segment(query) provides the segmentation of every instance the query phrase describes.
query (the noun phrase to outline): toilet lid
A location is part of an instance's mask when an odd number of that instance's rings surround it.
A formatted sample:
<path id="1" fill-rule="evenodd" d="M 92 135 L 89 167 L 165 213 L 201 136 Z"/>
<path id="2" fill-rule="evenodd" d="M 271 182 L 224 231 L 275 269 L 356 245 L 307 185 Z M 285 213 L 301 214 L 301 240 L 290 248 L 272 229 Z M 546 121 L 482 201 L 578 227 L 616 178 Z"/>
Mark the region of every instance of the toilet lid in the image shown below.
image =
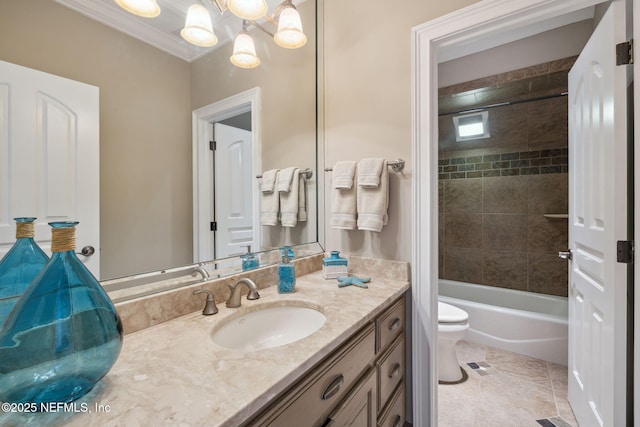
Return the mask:
<path id="1" fill-rule="evenodd" d="M 443 302 L 438 301 L 438 319 L 439 323 L 457 323 L 466 322 L 468 319 L 468 313 L 463 310 L 459 308 Z"/>

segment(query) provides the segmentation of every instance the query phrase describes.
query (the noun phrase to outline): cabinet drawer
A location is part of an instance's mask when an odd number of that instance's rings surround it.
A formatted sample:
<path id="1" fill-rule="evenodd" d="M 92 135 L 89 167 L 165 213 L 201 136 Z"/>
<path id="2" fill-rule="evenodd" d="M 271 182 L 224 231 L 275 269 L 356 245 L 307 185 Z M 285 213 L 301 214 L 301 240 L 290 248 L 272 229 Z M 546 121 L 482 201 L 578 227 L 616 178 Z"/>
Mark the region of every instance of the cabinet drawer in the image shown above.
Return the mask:
<path id="1" fill-rule="evenodd" d="M 405 345 L 404 336 L 395 342 L 390 350 L 382 357 L 378 363 L 378 412 L 382 411 L 388 400 L 391 396 L 397 385 L 403 380 L 405 372 Z"/>
<path id="2" fill-rule="evenodd" d="M 374 356 L 375 337 L 374 326 L 371 324 L 366 327 L 340 351 L 329 359 L 314 369 L 312 373 L 286 393 L 282 401 L 266 414 L 250 423 L 250 425 L 263 425 L 288 427 L 300 424 L 301 420 L 317 420 L 319 424 L 327 416 L 329 412 L 347 393 L 367 367 Z M 315 424 L 305 424 L 310 426 Z"/>
<path id="3" fill-rule="evenodd" d="M 396 391 L 387 409 L 380 418 L 379 427 L 401 427 L 404 425 L 406 416 L 405 413 L 405 383 L 401 382 Z"/>
<path id="4" fill-rule="evenodd" d="M 405 320 L 404 297 L 402 297 L 391 307 L 384 312 L 376 321 L 377 344 L 376 349 L 376 354 L 377 354 L 385 350 L 390 343 L 404 330 Z"/>

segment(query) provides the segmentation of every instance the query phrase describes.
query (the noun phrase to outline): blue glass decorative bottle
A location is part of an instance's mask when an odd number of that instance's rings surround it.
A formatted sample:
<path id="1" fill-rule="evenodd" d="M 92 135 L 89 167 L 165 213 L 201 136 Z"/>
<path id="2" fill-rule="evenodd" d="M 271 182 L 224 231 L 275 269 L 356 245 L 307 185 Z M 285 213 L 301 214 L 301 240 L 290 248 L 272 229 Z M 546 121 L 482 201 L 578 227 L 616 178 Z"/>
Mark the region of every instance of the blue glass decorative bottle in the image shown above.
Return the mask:
<path id="1" fill-rule="evenodd" d="M 295 270 L 295 266 L 290 261 L 288 255 L 288 251 L 284 251 L 284 255 L 282 259 L 282 262 L 278 264 L 278 293 L 291 293 L 295 292 L 296 275 Z"/>
<path id="2" fill-rule="evenodd" d="M 13 310 L 0 334 L 0 402 L 20 402 L 38 403 L 51 402 L 70 402 L 86 394 L 111 368 L 117 359 L 122 346 L 122 324 L 113 304 L 98 282 L 75 255 L 75 227 L 78 222 L 52 222 L 52 258 L 29 286 Z"/>
<path id="3" fill-rule="evenodd" d="M 13 308 L 28 286 L 46 264 L 49 258 L 34 240 L 34 222 L 36 218 L 30 217 L 15 218 L 16 224 L 16 242 L 0 261 L 0 329 L 1 329 Z"/>

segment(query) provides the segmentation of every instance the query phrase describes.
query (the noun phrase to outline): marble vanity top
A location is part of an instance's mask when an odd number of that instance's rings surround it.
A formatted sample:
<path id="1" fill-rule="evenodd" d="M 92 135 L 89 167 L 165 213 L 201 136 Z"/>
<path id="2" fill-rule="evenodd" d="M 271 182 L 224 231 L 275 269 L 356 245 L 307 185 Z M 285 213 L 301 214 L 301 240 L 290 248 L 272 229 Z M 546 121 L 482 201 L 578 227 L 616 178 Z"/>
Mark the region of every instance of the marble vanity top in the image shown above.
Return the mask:
<path id="1" fill-rule="evenodd" d="M 351 286 L 338 288 L 336 280 L 325 280 L 318 271 L 297 278 L 295 294 L 279 295 L 275 286 L 260 290 L 261 298 L 252 302 L 243 297 L 240 309 L 227 309 L 223 303 L 218 303 L 219 313 L 208 317 L 196 312 L 125 336 L 123 350 L 117 362 L 105 378 L 87 395 L 66 407 L 50 413 L 22 414 L 0 412 L 0 426 L 45 425 L 86 426 L 138 426 L 161 425 L 198 426 L 236 426 L 249 419 L 281 392 L 287 389 L 309 369 L 339 346 L 343 341 L 376 316 L 389 304 L 409 288 L 409 282 L 373 277 L 367 289 Z M 328 320 L 315 334 L 288 345 L 254 352 L 237 352 L 217 346 L 210 337 L 215 324 L 241 310 L 254 309 L 260 305 L 287 304 L 291 299 L 320 309 Z"/>

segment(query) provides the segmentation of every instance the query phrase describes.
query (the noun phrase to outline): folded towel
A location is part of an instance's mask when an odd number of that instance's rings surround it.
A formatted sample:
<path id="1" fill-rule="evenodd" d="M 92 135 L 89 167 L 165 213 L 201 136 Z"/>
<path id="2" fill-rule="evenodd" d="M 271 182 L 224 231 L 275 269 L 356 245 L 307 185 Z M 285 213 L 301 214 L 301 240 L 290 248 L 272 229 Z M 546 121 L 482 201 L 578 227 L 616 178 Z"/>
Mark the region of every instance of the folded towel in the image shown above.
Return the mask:
<path id="1" fill-rule="evenodd" d="M 283 169 L 278 173 L 277 184 L 277 190 L 281 192 L 287 192 L 292 191 L 292 187 L 294 180 L 294 171 L 298 168 L 292 167 L 287 168 Z"/>
<path id="2" fill-rule="evenodd" d="M 356 167 L 356 161 L 339 161 L 333 166 L 332 177 L 332 182 L 333 188 L 340 189 L 348 189 L 352 188 L 353 184 Z"/>
<path id="3" fill-rule="evenodd" d="M 377 158 L 367 158 L 358 162 L 358 175 L 357 179 L 359 187 L 372 187 L 377 188 L 380 184 L 382 171 L 387 169 L 385 159 Z"/>
<path id="4" fill-rule="evenodd" d="M 305 175 L 301 172 L 299 175 L 299 182 L 298 205 L 298 221 L 307 221 L 307 184 Z"/>
<path id="5" fill-rule="evenodd" d="M 330 227 L 337 229 L 356 230 L 357 200 L 357 188 L 355 174 L 354 176 L 354 185 L 348 189 L 342 189 L 332 188 L 332 197 Z"/>
<path id="6" fill-rule="evenodd" d="M 261 183 L 260 200 L 260 223 L 264 226 L 277 226 L 280 199 L 279 198 L 279 192 L 275 191 L 275 183 L 280 170 L 275 169 L 264 172 Z"/>
<path id="7" fill-rule="evenodd" d="M 273 192 L 275 189 L 275 185 L 278 175 L 279 169 L 274 169 L 265 171 L 262 175 L 260 188 L 262 192 Z"/>
<path id="8" fill-rule="evenodd" d="M 280 199 L 280 205 L 281 225 L 284 227 L 295 227 L 298 219 L 299 203 L 299 181 L 300 177 L 298 168 L 293 168 L 292 178 L 290 187 L 290 191 L 279 191 Z"/>
<path id="9" fill-rule="evenodd" d="M 387 213 L 389 196 L 389 178 L 388 167 L 383 167 L 380 177 L 380 183 L 377 188 L 363 187 L 359 186 L 357 196 L 357 206 L 358 218 L 357 223 L 358 229 L 380 232 L 384 226 L 388 221 L 388 217 Z"/>

